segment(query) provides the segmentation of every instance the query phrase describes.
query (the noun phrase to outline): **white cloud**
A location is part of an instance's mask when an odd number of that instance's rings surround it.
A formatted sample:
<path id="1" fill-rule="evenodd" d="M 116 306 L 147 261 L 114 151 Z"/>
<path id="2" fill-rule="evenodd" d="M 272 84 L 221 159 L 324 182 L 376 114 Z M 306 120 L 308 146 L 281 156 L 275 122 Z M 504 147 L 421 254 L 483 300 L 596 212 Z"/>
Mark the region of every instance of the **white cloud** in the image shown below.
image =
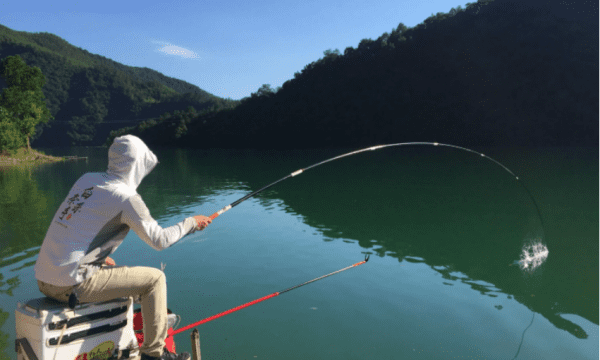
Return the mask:
<path id="1" fill-rule="evenodd" d="M 169 55 L 173 55 L 178 56 L 185 58 L 192 59 L 200 59 L 199 55 L 192 51 L 179 46 L 174 45 L 169 43 L 158 41 L 152 41 L 153 43 L 160 44 L 160 48 L 156 49 L 156 51 L 159 51 Z"/>

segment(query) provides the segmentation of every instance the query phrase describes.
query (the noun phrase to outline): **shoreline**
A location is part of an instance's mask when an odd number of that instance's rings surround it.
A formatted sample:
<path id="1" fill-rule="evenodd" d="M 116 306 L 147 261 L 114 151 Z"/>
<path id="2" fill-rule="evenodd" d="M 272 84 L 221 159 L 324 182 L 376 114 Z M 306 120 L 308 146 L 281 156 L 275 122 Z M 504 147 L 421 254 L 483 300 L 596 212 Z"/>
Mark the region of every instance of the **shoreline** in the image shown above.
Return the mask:
<path id="1" fill-rule="evenodd" d="M 14 155 L 10 155 L 5 153 L 0 154 L 0 167 L 9 167 L 23 165 L 30 165 L 45 164 L 66 161 L 66 158 L 47 155 L 32 149 L 29 151 L 26 149 L 19 149 Z"/>

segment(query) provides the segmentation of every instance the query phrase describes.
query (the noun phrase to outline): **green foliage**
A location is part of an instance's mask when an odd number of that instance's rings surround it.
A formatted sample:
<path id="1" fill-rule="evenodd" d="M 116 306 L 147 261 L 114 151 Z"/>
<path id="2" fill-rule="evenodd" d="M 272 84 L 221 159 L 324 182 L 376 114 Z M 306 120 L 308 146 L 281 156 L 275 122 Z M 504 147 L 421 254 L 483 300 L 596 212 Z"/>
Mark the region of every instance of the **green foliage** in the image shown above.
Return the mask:
<path id="1" fill-rule="evenodd" d="M 209 126 L 216 114 L 221 114 L 231 110 L 237 106 L 232 102 L 226 102 L 198 111 L 192 106 L 188 106 L 185 111 L 176 110 L 171 114 L 167 112 L 155 119 L 150 119 L 142 122 L 135 126 L 131 126 L 111 131 L 104 145 L 109 146 L 113 143 L 114 138 L 122 135 L 131 134 L 138 136 L 148 143 L 155 145 L 172 145 L 184 139 L 193 138 L 192 133 L 188 130 L 191 124 L 195 124 L 195 131 L 198 131 L 198 127 Z M 271 87 L 263 85 L 264 89 Z"/>
<path id="2" fill-rule="evenodd" d="M 180 121 L 180 123 L 179 124 L 175 130 L 175 138 L 178 139 L 180 138 L 187 133 L 188 129 L 185 121 Z"/>
<path id="3" fill-rule="evenodd" d="M 11 113 L 0 107 L 0 153 L 5 152 L 12 154 L 15 150 L 20 148 L 26 145 L 25 140 L 20 131 L 17 125 L 13 122 L 13 118 Z"/>
<path id="4" fill-rule="evenodd" d="M 225 107 L 239 102 L 219 98 L 206 92 L 199 88 L 184 81 L 168 77 L 148 68 L 138 68 L 126 66 L 76 47 L 55 35 L 47 33 L 31 33 L 15 31 L 0 25 L 0 57 L 18 54 L 27 64 L 40 68 L 48 80 L 42 90 L 49 113 L 57 120 L 42 124 L 37 124 L 33 138 L 35 145 L 44 147 L 72 145 L 100 145 L 111 131 L 129 125 L 134 126 L 144 120 L 155 117 L 165 112 L 171 112 L 192 106 L 200 110 L 215 107 Z"/>
<path id="5" fill-rule="evenodd" d="M 376 39 L 363 39 L 356 48 L 346 48 L 343 55 L 327 49 L 323 58 L 308 64 L 275 93 L 267 84 L 235 107 L 215 112 L 200 112 L 177 133 L 177 124 L 165 122 L 135 130 L 151 144 L 194 147 L 289 148 L 358 146 L 407 141 L 436 141 L 470 146 L 487 145 L 598 145 L 598 40 L 597 23 L 560 18 L 542 7 L 533 7 L 523 2 L 507 0 L 496 2 L 485 0 L 452 10 L 449 14 L 436 13 L 412 29 L 402 24 Z"/>
<path id="6" fill-rule="evenodd" d="M 272 95 L 276 92 L 271 88 L 271 85 L 269 84 L 263 84 L 257 91 L 256 93 L 252 93 L 251 96 L 252 98 L 264 96 L 267 97 Z"/>
<path id="7" fill-rule="evenodd" d="M 331 59 L 341 55 L 339 50 L 337 49 L 333 50 L 329 49 L 324 51 L 324 57 L 327 59 Z"/>
<path id="8" fill-rule="evenodd" d="M 40 69 L 36 67 L 30 67 L 18 56 L 9 56 L 0 62 L 0 75 L 6 82 L 8 86 L 0 95 L 0 106 L 4 110 L 2 115 L 5 119 L 6 125 L 2 127 L 2 131 L 0 134 L 4 138 L 0 141 L 2 148 L 13 150 L 15 145 L 20 143 L 21 141 L 14 138 L 14 130 L 17 129 L 20 136 L 25 139 L 29 149 L 29 139 L 35 132 L 35 128 L 37 124 L 46 122 L 52 118 L 49 111 L 46 106 L 42 89 L 46 80 Z"/>

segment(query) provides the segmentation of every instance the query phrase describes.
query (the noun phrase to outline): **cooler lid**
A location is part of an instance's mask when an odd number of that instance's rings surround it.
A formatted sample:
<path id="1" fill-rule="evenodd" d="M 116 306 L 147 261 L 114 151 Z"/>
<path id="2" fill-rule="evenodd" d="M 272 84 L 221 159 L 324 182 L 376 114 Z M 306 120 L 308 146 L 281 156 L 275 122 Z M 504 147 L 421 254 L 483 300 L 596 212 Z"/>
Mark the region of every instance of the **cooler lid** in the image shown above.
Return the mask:
<path id="1" fill-rule="evenodd" d="M 46 310 L 48 311 L 53 310 L 64 309 L 68 308 L 67 303 L 63 302 L 47 297 L 40 297 L 42 298 L 30 299 L 25 305 L 37 311 Z"/>
<path id="2" fill-rule="evenodd" d="M 43 310 L 47 311 L 64 310 L 69 310 L 67 302 L 61 302 L 52 298 L 46 297 L 41 297 L 27 301 L 26 306 L 35 310 L 39 312 Z M 106 302 L 92 303 L 83 303 L 76 306 L 76 308 L 84 308 L 90 305 L 95 304 L 120 303 L 128 300 L 128 298 L 117 298 Z"/>

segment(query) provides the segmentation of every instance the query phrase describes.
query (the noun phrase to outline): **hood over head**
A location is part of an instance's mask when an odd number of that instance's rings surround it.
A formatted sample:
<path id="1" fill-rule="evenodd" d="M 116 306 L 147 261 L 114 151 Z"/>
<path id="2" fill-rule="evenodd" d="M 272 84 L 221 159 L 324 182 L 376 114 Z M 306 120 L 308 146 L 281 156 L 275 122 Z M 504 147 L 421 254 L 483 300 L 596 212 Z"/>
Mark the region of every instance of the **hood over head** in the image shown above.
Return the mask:
<path id="1" fill-rule="evenodd" d="M 113 144 L 110 146 L 108 154 L 108 166 L 107 173 L 118 177 L 129 186 L 135 189 L 139 186 L 143 178 L 151 172 L 154 167 L 159 163 L 155 155 L 142 140 L 135 136 L 131 135 L 126 135 L 115 138 Z"/>

